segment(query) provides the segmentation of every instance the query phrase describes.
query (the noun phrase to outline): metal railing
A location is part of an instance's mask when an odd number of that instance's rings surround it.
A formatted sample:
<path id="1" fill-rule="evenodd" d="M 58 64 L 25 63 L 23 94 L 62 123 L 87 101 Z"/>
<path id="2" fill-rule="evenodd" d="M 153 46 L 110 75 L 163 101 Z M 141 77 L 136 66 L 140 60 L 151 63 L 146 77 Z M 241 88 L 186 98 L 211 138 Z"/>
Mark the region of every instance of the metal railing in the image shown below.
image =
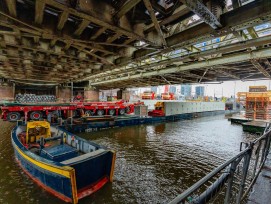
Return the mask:
<path id="1" fill-rule="evenodd" d="M 240 153 L 235 156 L 229 160 L 219 166 L 203 178 L 193 185 L 188 189 L 171 201 L 170 204 L 177 204 L 181 203 L 184 204 L 191 203 L 195 204 L 214 203 L 221 203 L 228 204 L 233 203 L 237 204 L 244 203 L 264 164 L 268 155 L 270 147 L 271 135 L 271 127 L 268 123 L 262 136 L 250 143 L 240 143 Z"/>

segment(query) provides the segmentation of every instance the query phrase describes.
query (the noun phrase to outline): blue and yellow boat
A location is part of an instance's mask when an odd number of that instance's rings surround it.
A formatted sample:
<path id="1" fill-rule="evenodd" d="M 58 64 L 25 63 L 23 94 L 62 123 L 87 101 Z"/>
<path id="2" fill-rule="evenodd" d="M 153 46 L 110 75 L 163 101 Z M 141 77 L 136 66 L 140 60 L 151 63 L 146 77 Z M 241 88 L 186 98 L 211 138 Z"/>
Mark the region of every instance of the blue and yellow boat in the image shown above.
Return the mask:
<path id="1" fill-rule="evenodd" d="M 37 121 L 33 122 L 28 122 L 27 125 L 17 125 L 12 131 L 11 136 L 12 142 L 15 152 L 16 159 L 24 172 L 40 186 L 57 197 L 67 202 L 74 203 L 78 203 L 78 200 L 95 192 L 101 188 L 108 182 L 112 182 L 113 178 L 115 160 L 116 156 L 115 152 L 89 141 L 85 140 L 62 129 L 52 126 L 48 122 L 42 121 Z"/>

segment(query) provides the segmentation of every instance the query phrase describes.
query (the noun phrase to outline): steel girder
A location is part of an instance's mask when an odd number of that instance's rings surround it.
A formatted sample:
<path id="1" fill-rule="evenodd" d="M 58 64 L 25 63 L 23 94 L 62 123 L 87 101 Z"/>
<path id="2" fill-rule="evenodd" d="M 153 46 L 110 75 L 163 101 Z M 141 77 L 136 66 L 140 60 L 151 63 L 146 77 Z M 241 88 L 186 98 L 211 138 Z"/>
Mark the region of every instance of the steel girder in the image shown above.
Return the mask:
<path id="1" fill-rule="evenodd" d="M 100 85 L 113 82 L 118 81 L 133 79 L 158 75 L 160 75 L 172 73 L 176 73 L 189 70 L 193 70 L 202 68 L 211 67 L 215 67 L 219 65 L 224 65 L 230 63 L 234 63 L 252 60 L 254 59 L 258 59 L 271 57 L 271 48 L 267 48 L 265 49 L 258 50 L 251 52 L 246 52 L 232 55 L 223 57 L 220 57 L 206 61 L 197 62 L 169 68 L 164 69 L 156 71 L 152 71 L 139 74 L 132 75 L 124 77 L 119 77 L 114 79 L 108 80 L 104 80 L 97 82 L 91 82 L 91 85 Z"/>

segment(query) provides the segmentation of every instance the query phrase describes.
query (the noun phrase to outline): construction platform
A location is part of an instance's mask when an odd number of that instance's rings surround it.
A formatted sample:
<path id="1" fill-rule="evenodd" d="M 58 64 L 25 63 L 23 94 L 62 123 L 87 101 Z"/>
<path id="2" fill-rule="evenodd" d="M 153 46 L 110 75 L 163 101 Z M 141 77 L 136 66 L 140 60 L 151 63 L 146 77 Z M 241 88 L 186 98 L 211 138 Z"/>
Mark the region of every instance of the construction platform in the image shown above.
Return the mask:
<path id="1" fill-rule="evenodd" d="M 247 118 L 239 116 L 234 116 L 227 119 L 230 121 L 232 122 L 230 123 L 235 123 L 240 124 L 252 121 L 252 119 Z"/>
<path id="2" fill-rule="evenodd" d="M 252 191 L 249 196 L 247 204 L 264 204 L 271 203 L 268 201 L 271 201 L 271 193 L 270 195 L 271 189 L 271 154 L 270 152 L 265 163 L 254 185 Z"/>
<path id="3" fill-rule="evenodd" d="M 265 120 L 260 121 L 254 120 L 256 121 L 253 121 L 242 123 L 243 129 L 244 132 L 255 133 L 261 133 L 261 135 L 264 131 L 267 125 L 270 121 L 263 121 Z"/>
<path id="4" fill-rule="evenodd" d="M 69 131 L 74 133 L 83 132 L 88 132 L 97 131 L 103 129 L 113 128 L 120 127 L 136 125 L 147 124 L 158 123 L 170 121 L 185 120 L 187 120 L 200 117 L 211 116 L 222 114 L 226 113 L 224 112 L 226 111 L 211 111 L 203 112 L 191 113 L 179 114 L 175 115 L 158 117 L 144 116 L 144 117 L 129 115 L 115 117 L 115 120 L 93 121 L 83 123 L 71 124 L 66 124 L 62 126 L 61 127 Z"/>

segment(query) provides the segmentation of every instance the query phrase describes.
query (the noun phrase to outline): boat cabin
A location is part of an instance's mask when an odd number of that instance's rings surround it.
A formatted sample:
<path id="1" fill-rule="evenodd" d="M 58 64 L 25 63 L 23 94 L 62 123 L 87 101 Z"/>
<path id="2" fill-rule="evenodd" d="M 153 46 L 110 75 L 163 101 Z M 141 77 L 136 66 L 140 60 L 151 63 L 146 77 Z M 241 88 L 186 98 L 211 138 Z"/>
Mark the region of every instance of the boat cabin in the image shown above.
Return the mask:
<path id="1" fill-rule="evenodd" d="M 36 121 L 32 122 L 28 122 L 27 124 L 26 135 L 26 143 L 34 143 L 38 141 L 41 137 L 46 138 L 52 137 L 51 136 L 50 123 L 49 123 L 45 121 Z"/>

